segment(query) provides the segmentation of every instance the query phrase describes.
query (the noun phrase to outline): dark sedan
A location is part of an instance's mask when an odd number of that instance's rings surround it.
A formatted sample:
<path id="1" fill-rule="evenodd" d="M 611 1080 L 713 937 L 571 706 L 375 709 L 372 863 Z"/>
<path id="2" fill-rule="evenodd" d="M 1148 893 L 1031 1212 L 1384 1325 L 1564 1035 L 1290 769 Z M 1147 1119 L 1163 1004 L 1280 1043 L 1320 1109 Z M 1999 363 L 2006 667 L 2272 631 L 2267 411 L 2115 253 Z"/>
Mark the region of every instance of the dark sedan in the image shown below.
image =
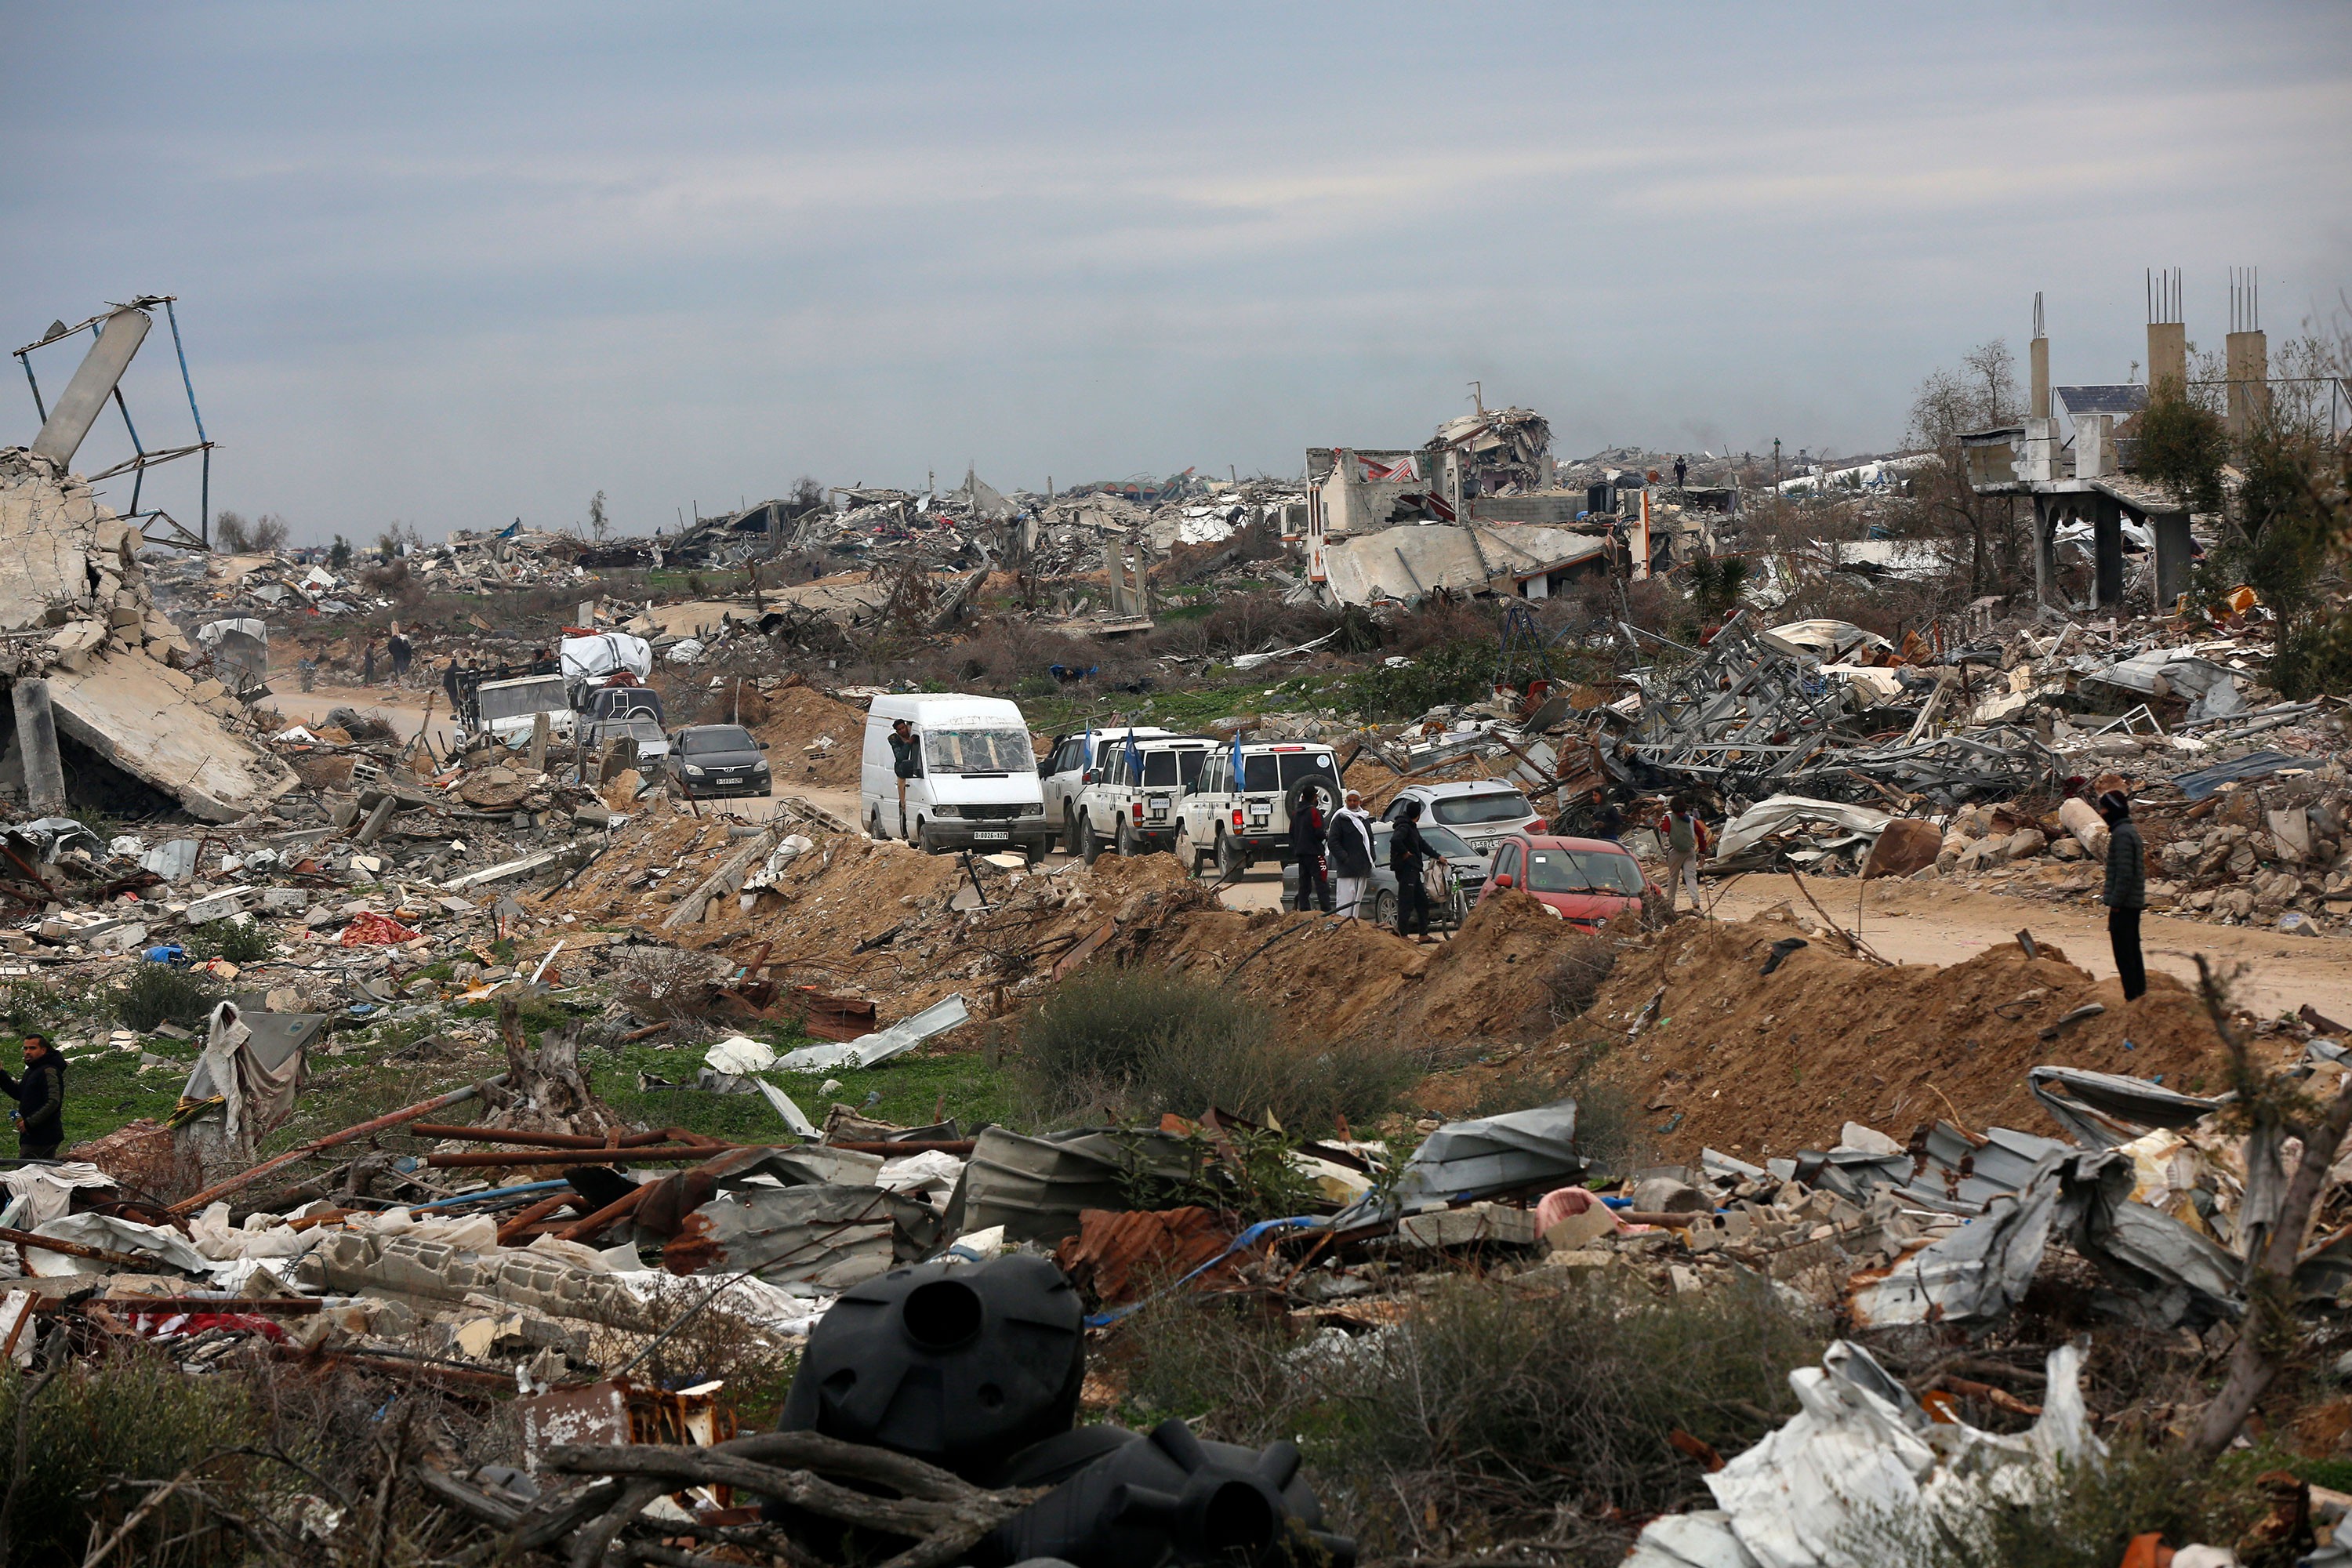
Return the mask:
<path id="1" fill-rule="evenodd" d="M 763 754 L 768 746 L 738 724 L 692 726 L 677 731 L 671 736 L 670 775 L 681 795 L 697 799 L 744 795 L 767 796 L 771 788 L 770 767 Z"/>
<path id="2" fill-rule="evenodd" d="M 1445 858 L 1453 877 L 1454 895 L 1444 905 L 1433 905 L 1431 913 L 1433 927 L 1458 928 L 1490 875 L 1491 863 L 1449 828 L 1424 821 L 1420 831 L 1431 849 Z M 1394 924 L 1397 907 L 1397 881 L 1389 863 L 1392 824 L 1382 820 L 1372 822 L 1374 866 L 1360 916 L 1382 924 Z M 1283 866 L 1282 909 L 1294 911 L 1297 907 L 1297 872 L 1295 861 Z"/>

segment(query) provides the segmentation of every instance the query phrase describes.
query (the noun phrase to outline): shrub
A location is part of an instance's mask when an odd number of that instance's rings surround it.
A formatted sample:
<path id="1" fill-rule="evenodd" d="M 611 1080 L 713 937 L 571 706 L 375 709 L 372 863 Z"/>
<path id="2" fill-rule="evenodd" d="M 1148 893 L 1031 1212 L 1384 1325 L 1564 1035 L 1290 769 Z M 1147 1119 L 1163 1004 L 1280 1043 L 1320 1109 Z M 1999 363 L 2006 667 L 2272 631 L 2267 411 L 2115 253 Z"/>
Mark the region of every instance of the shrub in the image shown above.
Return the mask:
<path id="1" fill-rule="evenodd" d="M 1294 1336 L 1284 1324 L 1217 1313 L 1180 1294 L 1146 1308 L 1113 1344 L 1130 1421 L 1178 1414 L 1195 1418 L 1210 1436 L 1249 1443 L 1299 1437 L 1323 1497 L 1371 1554 L 1434 1552 L 1452 1556 L 1581 1514 L 1600 1562 L 1622 1556 L 1624 1533 L 1608 1549 L 1602 1521 L 1706 1503 L 1701 1468 L 1675 1448 L 1672 1434 L 1685 1431 L 1727 1454 L 1745 1448 L 1793 1409 L 1787 1372 L 1816 1359 L 1822 1342 L 1813 1325 L 1790 1315 L 1762 1280 L 1734 1281 L 1696 1296 L 1659 1299 L 1639 1284 L 1582 1274 L 1558 1289 L 1463 1278 L 1429 1295 L 1412 1315 L 1365 1338 Z"/>
<path id="2" fill-rule="evenodd" d="M 0 1366 L 0 1434 L 21 1434 L 26 1467 L 5 1521 L 7 1542 L 0 1558 L 20 1563 L 79 1563 L 95 1541 L 110 1532 L 146 1493 L 113 1486 L 120 1478 L 161 1481 L 213 1455 L 261 1440 L 257 1422 L 245 1386 L 236 1379 L 188 1376 L 171 1364 L 134 1348 L 90 1365 L 68 1365 L 48 1379 Z M 153 1512 L 116 1559 L 121 1562 L 176 1563 L 201 1559 L 203 1553 L 163 1553 L 160 1543 L 186 1531 L 199 1506 L 177 1497 Z M 226 1464 L 209 1466 L 205 1479 L 218 1484 L 236 1475 Z"/>
<path id="3" fill-rule="evenodd" d="M 1050 1121 L 1101 1105 L 1128 1115 L 1196 1114 L 1213 1107 L 1257 1119 L 1269 1111 L 1292 1131 L 1322 1131 L 1341 1118 L 1369 1121 L 1390 1109 L 1403 1088 L 1421 1075 L 1418 1062 L 1402 1047 L 1361 1042 L 1300 1044 L 1282 1039 L 1265 1008 L 1223 990 L 1158 969 L 1087 968 L 1056 986 L 1024 1019 L 1020 1037 L 1025 1097 L 1035 1114 Z"/>
<path id="4" fill-rule="evenodd" d="M 2156 1449 L 2130 1440 L 2116 1446 L 2103 1463 L 2063 1466 L 2048 1489 L 2030 1504 L 1999 1503 L 1946 1522 L 1948 1529 L 1931 1533 L 1917 1519 L 1871 1519 L 1852 1527 L 1840 1543 L 1858 1559 L 1893 1568 L 2114 1568 L 2133 1536 L 2158 1531 L 2168 1543 L 2232 1544 L 2269 1511 L 2259 1479 L 2278 1455 L 2233 1455 L 2210 1467 L 2180 1449 Z M 2300 1554 L 2285 1550 L 2243 1553 L 2238 1559 L 2254 1568 L 2287 1568 Z"/>
<path id="5" fill-rule="evenodd" d="M 1425 650 L 1406 667 L 1372 668 L 1346 683 L 1350 703 L 1370 720 L 1385 721 L 1416 718 L 1436 705 L 1472 702 L 1488 697 L 1496 665 L 1496 646 L 1491 641 L 1457 640 Z"/>
<path id="6" fill-rule="evenodd" d="M 271 956 L 277 944 L 268 930 L 257 921 L 247 920 L 220 920 L 198 928 L 184 943 L 190 954 L 205 959 L 217 957 L 240 965 L 260 962 Z"/>
<path id="7" fill-rule="evenodd" d="M 197 973 L 162 963 L 142 963 L 113 995 L 114 1011 L 124 1026 L 144 1033 L 167 1021 L 192 1027 L 203 1025 L 220 998 Z"/>

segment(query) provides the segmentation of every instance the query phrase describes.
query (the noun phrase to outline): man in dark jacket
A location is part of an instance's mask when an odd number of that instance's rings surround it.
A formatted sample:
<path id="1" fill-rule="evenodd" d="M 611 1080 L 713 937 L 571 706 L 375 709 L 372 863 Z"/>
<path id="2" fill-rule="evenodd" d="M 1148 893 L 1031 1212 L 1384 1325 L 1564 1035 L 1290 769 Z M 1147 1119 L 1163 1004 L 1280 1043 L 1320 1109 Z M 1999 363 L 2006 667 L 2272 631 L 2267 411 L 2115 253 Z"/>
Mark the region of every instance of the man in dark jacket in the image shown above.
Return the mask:
<path id="1" fill-rule="evenodd" d="M 2144 846 L 2131 816 L 2128 797 L 2120 791 L 2110 791 L 2099 797 L 2098 807 L 2110 830 L 2102 900 L 2108 908 L 2111 942 L 2126 1002 L 2143 995 L 2147 988 L 2139 931 L 2141 914 L 2146 905 Z"/>
<path id="2" fill-rule="evenodd" d="M 1407 799 L 1393 826 L 1391 846 L 1391 867 L 1398 884 L 1397 934 L 1424 940 L 1428 937 L 1430 912 L 1423 874 L 1428 851 L 1417 824 L 1423 809 L 1420 799 Z"/>
<path id="3" fill-rule="evenodd" d="M 0 1070 L 0 1089 L 19 1103 L 12 1117 L 18 1130 L 20 1157 L 29 1159 L 54 1158 L 62 1141 L 63 1078 L 66 1059 L 39 1035 L 27 1035 L 22 1047 L 26 1070 L 20 1079 Z"/>
<path id="4" fill-rule="evenodd" d="M 1292 814 L 1290 828 L 1292 855 L 1297 872 L 1296 909 L 1305 910 L 1317 901 L 1325 913 L 1335 912 L 1333 894 L 1326 866 L 1326 830 L 1319 793 L 1309 791 L 1301 797 L 1297 810 Z"/>
<path id="5" fill-rule="evenodd" d="M 908 827 L 906 800 L 908 780 L 921 776 L 920 741 L 908 720 L 900 719 L 894 721 L 888 741 L 893 761 L 899 812 L 899 833 L 902 837 L 911 837 Z"/>

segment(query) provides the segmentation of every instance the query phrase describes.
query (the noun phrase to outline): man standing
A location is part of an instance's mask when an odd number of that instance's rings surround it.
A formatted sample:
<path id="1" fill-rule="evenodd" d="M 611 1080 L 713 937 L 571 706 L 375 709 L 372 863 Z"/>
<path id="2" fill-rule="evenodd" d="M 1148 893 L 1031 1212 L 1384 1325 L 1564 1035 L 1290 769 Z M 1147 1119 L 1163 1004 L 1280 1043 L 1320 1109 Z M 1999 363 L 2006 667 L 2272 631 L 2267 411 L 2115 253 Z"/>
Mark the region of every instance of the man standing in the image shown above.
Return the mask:
<path id="1" fill-rule="evenodd" d="M 0 1070 L 0 1089 L 19 1103 L 12 1118 L 18 1131 L 20 1158 L 45 1159 L 55 1157 L 62 1141 L 63 1078 L 66 1060 L 38 1034 L 25 1036 L 22 1052 L 26 1069 L 20 1079 Z"/>
<path id="2" fill-rule="evenodd" d="M 1625 826 L 1624 811 L 1609 799 L 1603 787 L 1596 785 L 1591 790 L 1588 799 L 1588 810 L 1591 836 L 1612 842 L 1620 842 Z"/>
<path id="3" fill-rule="evenodd" d="M 398 683 L 404 679 L 410 667 L 412 658 L 412 644 L 404 635 L 395 627 L 387 640 L 387 649 L 394 682 Z"/>
<path id="4" fill-rule="evenodd" d="M 908 720 L 896 720 L 888 739 L 893 759 L 893 769 L 897 784 L 900 837 L 911 840 L 908 824 L 907 799 L 908 780 L 921 776 L 920 742 Z"/>
<path id="5" fill-rule="evenodd" d="M 1318 901 L 1325 913 L 1335 912 L 1333 892 L 1326 868 L 1326 826 L 1322 814 L 1320 791 L 1308 791 L 1302 794 L 1290 825 L 1292 857 L 1297 872 L 1296 909 L 1304 912 Z"/>
<path id="6" fill-rule="evenodd" d="M 1676 794 L 1670 802 L 1668 811 L 1657 826 L 1667 846 L 1666 913 L 1671 916 L 1683 886 L 1686 883 L 1695 912 L 1704 913 L 1705 906 L 1697 880 L 1697 860 L 1710 841 L 1687 794 Z"/>
<path id="7" fill-rule="evenodd" d="M 1675 462 L 1674 468 L 1675 487 L 1678 492 L 1685 489 L 1687 468 L 1685 456 L 1678 455 Z"/>
<path id="8" fill-rule="evenodd" d="M 1430 911 L 1426 887 L 1423 879 L 1427 849 L 1417 825 L 1423 808 L 1418 798 L 1406 800 L 1392 827 L 1390 865 L 1398 883 L 1397 934 L 1424 942 L 1428 940 Z"/>
<path id="9" fill-rule="evenodd" d="M 1361 794 L 1351 788 L 1346 792 L 1344 807 L 1333 815 L 1325 833 L 1330 868 L 1336 886 L 1336 913 L 1346 919 L 1361 919 L 1363 896 L 1372 872 L 1372 835 L 1370 821 L 1363 809 Z"/>
<path id="10" fill-rule="evenodd" d="M 2144 846 L 2131 816 L 2128 797 L 2118 789 L 2100 795 L 2097 805 L 2110 830 L 2102 900 L 2109 909 L 2108 927 L 2125 1002 L 2143 996 L 2147 987 L 2139 932 L 2141 914 L 2146 905 Z"/>

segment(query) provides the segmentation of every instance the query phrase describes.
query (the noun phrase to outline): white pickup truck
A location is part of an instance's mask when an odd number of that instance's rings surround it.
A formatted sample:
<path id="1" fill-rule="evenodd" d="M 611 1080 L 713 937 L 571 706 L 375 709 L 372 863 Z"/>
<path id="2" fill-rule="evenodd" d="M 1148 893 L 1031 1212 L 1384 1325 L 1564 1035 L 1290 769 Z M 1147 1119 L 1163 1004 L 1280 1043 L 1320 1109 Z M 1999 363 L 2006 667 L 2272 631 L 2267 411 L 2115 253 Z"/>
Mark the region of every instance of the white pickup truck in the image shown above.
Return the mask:
<path id="1" fill-rule="evenodd" d="M 1176 838 L 1179 807 L 1217 742 L 1207 736 L 1160 736 L 1119 742 L 1110 745 L 1080 790 L 1072 808 L 1076 826 L 1075 851 L 1090 865 L 1108 843 L 1123 857 L 1172 848 Z"/>
<path id="2" fill-rule="evenodd" d="M 1174 850 L 1181 864 L 1196 875 L 1213 857 L 1221 879 L 1234 879 L 1259 860 L 1286 861 L 1289 853 L 1290 805 L 1310 783 L 1320 786 L 1328 805 L 1337 805 L 1342 791 L 1335 753 L 1324 744 L 1287 742 L 1245 742 L 1236 748 L 1219 744 L 1208 753 L 1193 789 L 1182 799 Z"/>

